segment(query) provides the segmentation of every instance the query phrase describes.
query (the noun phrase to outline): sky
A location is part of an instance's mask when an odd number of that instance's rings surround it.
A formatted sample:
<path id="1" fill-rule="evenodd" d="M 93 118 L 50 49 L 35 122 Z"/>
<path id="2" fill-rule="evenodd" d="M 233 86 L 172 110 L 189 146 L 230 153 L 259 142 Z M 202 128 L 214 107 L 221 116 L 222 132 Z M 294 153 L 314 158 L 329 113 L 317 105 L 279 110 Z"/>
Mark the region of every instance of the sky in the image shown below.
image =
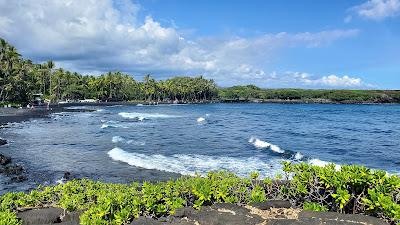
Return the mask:
<path id="1" fill-rule="evenodd" d="M 0 0 L 0 36 L 15 46 L 24 58 L 30 58 L 35 62 L 54 61 L 56 66 L 86 74 L 98 75 L 108 71 L 119 71 L 131 74 L 137 79 L 142 79 L 143 75 L 150 74 L 158 80 L 179 75 L 191 76 L 202 75 L 207 78 L 215 80 L 219 86 L 226 86 L 250 84 L 268 88 L 317 88 L 340 89 L 400 89 L 400 0 L 344 0 L 326 1 L 304 0 L 294 1 L 286 0 L 127 0 Z"/>

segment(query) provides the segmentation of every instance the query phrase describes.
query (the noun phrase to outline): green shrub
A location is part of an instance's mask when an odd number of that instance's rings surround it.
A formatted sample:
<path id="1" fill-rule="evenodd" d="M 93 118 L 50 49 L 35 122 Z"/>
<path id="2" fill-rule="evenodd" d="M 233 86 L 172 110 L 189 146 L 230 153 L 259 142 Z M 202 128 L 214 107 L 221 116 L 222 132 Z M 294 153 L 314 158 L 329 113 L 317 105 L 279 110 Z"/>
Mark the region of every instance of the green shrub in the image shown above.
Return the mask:
<path id="1" fill-rule="evenodd" d="M 304 202 L 303 208 L 304 210 L 317 211 L 328 211 L 328 209 L 324 206 L 317 203 L 309 202 Z"/>
<path id="2" fill-rule="evenodd" d="M 9 210 L 4 210 L 6 211 L 0 211 L 0 225 L 19 225 L 23 223 L 17 218 L 15 213 L 14 213 Z"/>
<path id="3" fill-rule="evenodd" d="M 20 224 L 15 215 L 16 210 L 26 207 L 36 207 L 53 206 L 60 207 L 68 211 L 83 210 L 80 220 L 81 224 L 126 224 L 141 215 L 155 217 L 155 218 L 174 214 L 176 209 L 188 206 L 198 209 L 205 205 L 209 205 L 218 202 L 245 204 L 253 202 L 263 202 L 273 199 L 290 201 L 294 207 L 301 207 L 306 210 L 325 211 L 333 211 L 345 213 L 360 213 L 380 217 L 393 224 L 400 222 L 400 178 L 389 175 L 385 171 L 373 170 L 360 166 L 343 166 L 339 169 L 332 165 L 324 167 L 312 166 L 304 163 L 296 164 L 284 163 L 284 174 L 274 179 L 266 178 L 260 181 L 258 173 L 252 173 L 249 178 L 242 178 L 228 171 L 210 172 L 205 177 L 197 176 L 185 176 L 169 182 L 120 184 L 103 183 L 86 179 L 73 180 L 62 185 L 39 187 L 29 193 L 8 193 L 0 197 L 0 224 Z"/>

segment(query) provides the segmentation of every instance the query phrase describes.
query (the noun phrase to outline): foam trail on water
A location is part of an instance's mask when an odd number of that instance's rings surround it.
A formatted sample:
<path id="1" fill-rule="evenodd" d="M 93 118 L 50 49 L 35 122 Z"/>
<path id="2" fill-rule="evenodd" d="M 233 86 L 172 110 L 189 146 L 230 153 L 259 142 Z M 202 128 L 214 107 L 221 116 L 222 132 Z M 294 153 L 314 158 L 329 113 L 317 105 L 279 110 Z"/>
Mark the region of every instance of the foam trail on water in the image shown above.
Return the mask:
<path id="1" fill-rule="evenodd" d="M 86 109 L 89 107 L 85 106 L 68 106 L 70 107 L 65 107 L 65 109 L 77 110 L 82 109 Z"/>
<path id="2" fill-rule="evenodd" d="M 202 123 L 205 122 L 205 118 L 203 117 L 199 117 L 197 120 L 198 123 Z"/>
<path id="3" fill-rule="evenodd" d="M 112 139 L 113 144 L 114 143 L 123 142 L 125 139 L 119 136 L 113 136 Z"/>
<path id="4" fill-rule="evenodd" d="M 197 172 L 205 175 L 208 171 L 223 170 L 227 170 L 235 173 L 241 176 L 248 176 L 253 171 L 258 171 L 265 176 L 274 176 L 281 171 L 281 159 L 272 160 L 267 163 L 260 159 L 255 157 L 244 158 L 228 157 L 214 156 L 185 154 L 175 154 L 170 156 L 158 154 L 149 155 L 138 153 L 124 151 L 123 149 L 116 147 L 108 152 L 108 155 L 114 160 L 124 162 L 130 165 L 147 169 L 154 169 L 168 172 L 172 172 L 187 175 L 193 175 Z"/>
<path id="5" fill-rule="evenodd" d="M 271 144 L 267 142 L 266 142 L 254 137 L 251 137 L 248 142 L 252 144 L 257 148 L 267 148 L 271 146 Z"/>
<path id="6" fill-rule="evenodd" d="M 117 115 L 119 115 L 124 118 L 134 119 L 141 120 L 153 118 L 176 118 L 181 116 L 171 115 L 155 113 L 146 113 L 128 112 L 122 112 Z"/>
<path id="7" fill-rule="evenodd" d="M 248 142 L 252 144 L 257 148 L 261 149 L 270 148 L 270 150 L 271 150 L 277 153 L 285 153 L 285 150 L 282 149 L 278 146 L 259 139 L 254 137 L 251 137 Z"/>
<path id="8" fill-rule="evenodd" d="M 283 153 L 286 151 L 282 149 L 278 146 L 273 144 L 272 145 L 271 143 L 270 149 L 275 152 L 279 153 Z"/>
<path id="9" fill-rule="evenodd" d="M 147 143 L 144 141 L 139 141 L 129 140 L 125 143 L 130 144 L 143 146 Z"/>
<path id="10" fill-rule="evenodd" d="M 101 129 L 110 128 L 128 128 L 128 127 L 121 124 L 115 121 L 109 121 L 105 122 L 103 125 L 102 123 Z"/>

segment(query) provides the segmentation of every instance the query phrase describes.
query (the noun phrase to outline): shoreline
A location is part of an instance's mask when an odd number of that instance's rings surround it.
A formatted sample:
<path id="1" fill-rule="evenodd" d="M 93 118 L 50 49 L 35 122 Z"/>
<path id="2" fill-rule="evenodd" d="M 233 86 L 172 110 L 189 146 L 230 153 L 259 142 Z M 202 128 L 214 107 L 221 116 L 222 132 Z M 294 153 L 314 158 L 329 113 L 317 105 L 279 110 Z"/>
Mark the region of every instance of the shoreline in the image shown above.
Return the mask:
<path id="1" fill-rule="evenodd" d="M 79 102 L 59 104 L 51 104 L 49 110 L 45 109 L 12 108 L 0 108 L 0 125 L 15 122 L 22 122 L 34 118 L 43 118 L 48 116 L 53 113 L 66 112 L 79 112 L 92 111 L 87 109 L 68 109 L 68 107 L 81 106 L 109 106 L 122 105 L 127 106 L 146 105 L 174 105 L 172 102 L 150 102 L 140 101 L 136 102 L 122 101 L 116 102 Z M 396 102 L 379 102 L 357 101 L 334 101 L 326 99 L 301 99 L 297 100 L 281 99 L 222 99 L 220 100 L 211 101 L 191 102 L 179 103 L 175 105 L 207 104 L 221 103 L 226 104 L 246 103 L 251 104 L 321 104 L 348 105 L 399 105 L 400 103 Z"/>

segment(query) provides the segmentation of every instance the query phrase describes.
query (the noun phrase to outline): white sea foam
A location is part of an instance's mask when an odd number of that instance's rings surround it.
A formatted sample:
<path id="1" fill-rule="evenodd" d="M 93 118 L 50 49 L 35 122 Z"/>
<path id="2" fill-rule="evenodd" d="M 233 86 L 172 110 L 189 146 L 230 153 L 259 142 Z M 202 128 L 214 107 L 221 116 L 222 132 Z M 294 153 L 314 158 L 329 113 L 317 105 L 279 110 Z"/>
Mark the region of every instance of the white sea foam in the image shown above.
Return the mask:
<path id="1" fill-rule="evenodd" d="M 300 161 L 298 160 L 302 160 L 304 157 L 304 155 L 302 153 L 298 152 L 296 152 L 294 156 L 294 159 Z"/>
<path id="2" fill-rule="evenodd" d="M 253 137 L 251 137 L 248 142 L 252 144 L 257 148 L 267 148 L 271 146 L 271 144 L 267 142 L 263 141 L 260 140 L 260 139 Z"/>
<path id="3" fill-rule="evenodd" d="M 122 148 L 114 148 L 107 153 L 114 160 L 124 162 L 130 165 L 147 169 L 152 169 L 189 175 L 193 175 L 197 172 L 203 174 L 207 173 L 208 171 L 219 170 L 227 170 L 235 173 L 241 176 L 248 176 L 251 171 L 259 171 L 264 176 L 274 176 L 281 171 L 281 159 L 275 159 L 267 163 L 260 159 L 255 157 L 244 158 L 228 157 L 184 154 L 176 154 L 169 156 L 157 154 L 149 155 L 138 153 L 124 151 Z"/>
<path id="4" fill-rule="evenodd" d="M 115 121 L 109 121 L 105 122 L 104 125 L 103 123 L 101 127 L 102 129 L 109 128 L 128 128 L 128 126 L 122 125 L 122 124 Z"/>
<path id="5" fill-rule="evenodd" d="M 172 115 L 163 114 L 155 113 L 147 113 L 129 112 L 122 112 L 118 114 L 124 118 L 135 119 L 140 120 L 141 121 L 145 119 L 158 118 L 175 118 L 180 116 Z"/>
<path id="6" fill-rule="evenodd" d="M 270 148 L 270 150 L 275 152 L 278 153 L 284 153 L 285 151 L 278 146 L 259 139 L 254 137 L 251 137 L 248 142 L 252 144 L 257 148 L 261 149 Z"/>
<path id="7" fill-rule="evenodd" d="M 333 164 L 335 165 L 335 168 L 338 172 L 341 168 L 341 166 L 337 164 L 330 162 L 325 161 L 318 159 L 314 159 L 316 158 L 308 160 L 308 163 L 311 165 L 322 167 L 324 167 L 328 165 Z"/>
<path id="8" fill-rule="evenodd" d="M 67 180 L 64 178 L 60 178 L 62 179 L 56 180 L 56 184 L 65 184 Z"/>
<path id="9" fill-rule="evenodd" d="M 89 107 L 85 106 L 68 106 L 70 107 L 65 107 L 65 109 L 77 110 L 82 109 L 86 109 Z"/>
<path id="10" fill-rule="evenodd" d="M 282 149 L 279 147 L 279 146 L 271 144 L 270 149 L 275 152 L 279 153 L 283 153 L 286 151 Z"/>
<path id="11" fill-rule="evenodd" d="M 138 104 L 135 106 L 145 106 L 142 104 Z"/>
<path id="12" fill-rule="evenodd" d="M 114 143 L 123 142 L 125 139 L 119 136 L 113 136 L 112 139 L 113 144 Z"/>
<path id="13" fill-rule="evenodd" d="M 125 143 L 135 145 L 137 145 L 143 146 L 147 143 L 144 141 L 137 141 L 133 140 L 129 140 Z"/>
<path id="14" fill-rule="evenodd" d="M 203 123 L 207 120 L 203 117 L 199 117 L 197 120 L 198 123 Z"/>

